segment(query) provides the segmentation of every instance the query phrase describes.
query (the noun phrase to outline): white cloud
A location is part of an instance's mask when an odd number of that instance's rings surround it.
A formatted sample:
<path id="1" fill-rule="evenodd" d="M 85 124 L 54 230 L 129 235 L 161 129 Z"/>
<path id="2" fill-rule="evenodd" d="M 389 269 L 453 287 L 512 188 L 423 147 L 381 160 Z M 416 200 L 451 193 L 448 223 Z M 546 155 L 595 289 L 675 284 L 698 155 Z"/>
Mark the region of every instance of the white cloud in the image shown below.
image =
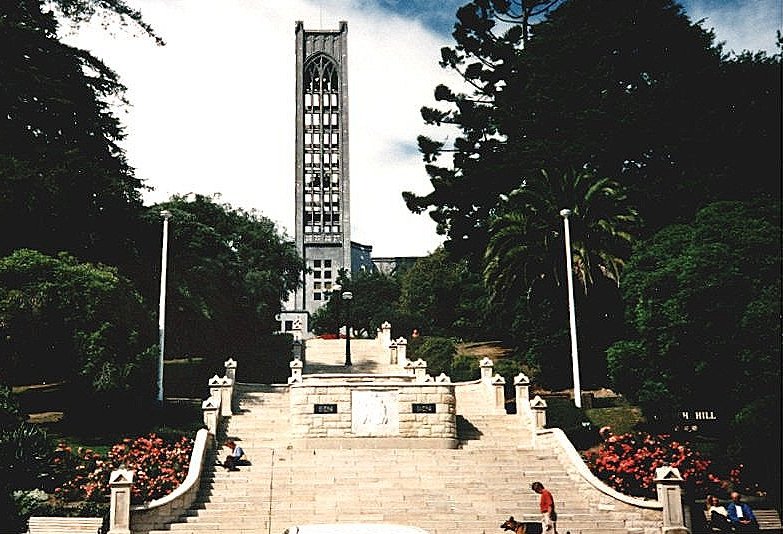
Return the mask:
<path id="1" fill-rule="evenodd" d="M 771 54 L 776 52 L 776 32 L 782 28 L 783 18 L 783 4 L 778 0 L 738 0 L 724 3 L 714 0 L 688 0 L 683 2 L 692 21 L 704 20 L 702 27 L 715 30 L 716 41 L 725 43 L 725 51 L 734 51 L 738 53 L 746 49 L 753 51 L 763 50 Z"/>
<path id="2" fill-rule="evenodd" d="M 118 72 L 127 87 L 131 107 L 120 115 L 128 135 L 124 144 L 130 164 L 154 191 L 144 194 L 147 204 L 164 200 L 174 193 L 220 193 L 222 201 L 257 211 L 280 224 L 292 237 L 294 212 L 294 21 L 303 20 L 307 29 L 336 28 L 340 20 L 348 20 L 350 151 L 353 240 L 374 246 L 374 255 L 424 255 L 442 242 L 429 216 L 410 214 L 400 196 L 404 189 L 424 193 L 431 189 L 419 155 L 414 151 L 416 135 L 424 129 L 418 110 L 422 105 L 431 103 L 434 86 L 449 78 L 437 65 L 439 49 L 449 41 L 414 22 L 363 6 L 358 2 L 330 2 L 323 8 L 311 1 L 253 2 L 246 0 L 224 0 L 219 3 L 183 0 L 140 0 L 133 3 L 168 44 L 158 48 L 150 39 L 119 31 L 109 33 L 98 24 L 87 25 L 66 39 L 71 43 L 90 50 Z"/>

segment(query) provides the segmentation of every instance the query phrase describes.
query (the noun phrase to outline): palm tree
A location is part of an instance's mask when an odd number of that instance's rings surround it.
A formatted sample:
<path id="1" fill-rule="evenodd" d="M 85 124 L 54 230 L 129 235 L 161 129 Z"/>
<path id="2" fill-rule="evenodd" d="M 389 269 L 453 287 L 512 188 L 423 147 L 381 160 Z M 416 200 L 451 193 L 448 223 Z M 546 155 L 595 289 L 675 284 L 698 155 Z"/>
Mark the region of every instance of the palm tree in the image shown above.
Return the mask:
<path id="1" fill-rule="evenodd" d="M 573 269 L 585 292 L 601 277 L 610 279 L 619 284 L 620 275 L 625 259 L 630 255 L 634 229 L 639 221 L 637 211 L 628 205 L 627 198 L 620 184 L 588 170 L 568 172 L 554 179 L 545 171 L 523 181 L 521 186 L 502 199 L 490 224 L 490 239 L 485 254 L 485 280 L 495 300 L 507 300 L 523 294 L 529 298 L 538 280 L 550 280 L 559 286 L 562 278 L 562 220 L 559 214 L 561 209 L 568 208 L 573 213 L 570 217 Z"/>

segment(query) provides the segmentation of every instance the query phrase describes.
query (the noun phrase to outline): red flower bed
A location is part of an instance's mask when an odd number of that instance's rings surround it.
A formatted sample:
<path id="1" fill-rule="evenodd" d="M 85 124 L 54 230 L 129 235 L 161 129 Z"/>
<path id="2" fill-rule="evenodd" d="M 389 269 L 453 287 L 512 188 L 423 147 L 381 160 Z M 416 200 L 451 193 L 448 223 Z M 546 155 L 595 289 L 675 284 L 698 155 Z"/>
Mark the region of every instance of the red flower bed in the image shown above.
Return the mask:
<path id="1" fill-rule="evenodd" d="M 103 501 L 110 495 L 109 476 L 112 471 L 121 467 L 135 471 L 132 489 L 132 502 L 136 503 L 147 502 L 167 495 L 186 478 L 193 446 L 192 440 L 185 437 L 175 441 L 168 442 L 154 434 L 135 439 L 127 438 L 112 447 L 107 456 L 100 455 L 89 449 L 78 448 L 76 455 L 67 447 L 61 443 L 56 450 L 52 461 L 56 470 L 70 475 L 64 483 L 55 489 L 55 496 L 66 501 Z"/>
<path id="2" fill-rule="evenodd" d="M 326 340 L 344 339 L 342 338 L 346 337 L 342 334 L 329 333 L 325 333 L 320 335 L 319 334 L 318 338 Z"/>
<path id="3" fill-rule="evenodd" d="M 698 494 L 716 493 L 728 484 L 739 484 L 741 466 L 733 470 L 723 479 L 712 471 L 713 465 L 712 461 L 691 448 L 688 443 L 678 441 L 667 435 L 652 435 L 644 433 L 613 435 L 607 437 L 598 452 L 585 452 L 585 458 L 593 473 L 599 478 L 618 491 L 629 495 L 651 497 L 655 497 L 654 469 L 667 465 L 678 468 L 682 476 Z"/>

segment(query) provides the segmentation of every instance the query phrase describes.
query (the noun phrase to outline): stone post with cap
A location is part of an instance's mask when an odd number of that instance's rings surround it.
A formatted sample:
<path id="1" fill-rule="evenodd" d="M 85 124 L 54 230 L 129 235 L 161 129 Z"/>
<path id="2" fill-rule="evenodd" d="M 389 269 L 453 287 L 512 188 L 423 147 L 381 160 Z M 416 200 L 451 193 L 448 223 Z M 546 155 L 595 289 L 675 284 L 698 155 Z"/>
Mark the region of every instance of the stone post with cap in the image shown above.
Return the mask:
<path id="1" fill-rule="evenodd" d="M 111 472 L 109 479 L 109 484 L 111 491 L 110 503 L 109 534 L 131 534 L 130 525 L 131 491 L 134 474 L 133 470 L 123 469 L 119 469 Z"/>

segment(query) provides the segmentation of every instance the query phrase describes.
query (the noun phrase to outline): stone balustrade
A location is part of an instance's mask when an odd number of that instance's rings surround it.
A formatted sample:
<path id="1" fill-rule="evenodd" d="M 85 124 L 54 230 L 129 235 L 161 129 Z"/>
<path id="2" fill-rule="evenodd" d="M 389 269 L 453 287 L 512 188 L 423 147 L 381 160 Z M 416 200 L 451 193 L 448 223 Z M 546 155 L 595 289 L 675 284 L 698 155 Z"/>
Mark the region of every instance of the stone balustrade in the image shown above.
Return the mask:
<path id="1" fill-rule="evenodd" d="M 203 471 L 210 448 L 216 447 L 216 437 L 222 418 L 232 416 L 232 403 L 237 364 L 232 358 L 225 362 L 226 374 L 223 378 L 216 375 L 208 380 L 209 397 L 202 402 L 204 428 L 197 432 L 186 478 L 173 492 L 159 499 L 136 506 L 131 506 L 130 498 L 134 475 L 133 471 L 122 469 L 113 471 L 110 476 L 111 493 L 109 534 L 120 534 L 143 533 L 163 528 L 190 507 L 196 500 Z"/>

